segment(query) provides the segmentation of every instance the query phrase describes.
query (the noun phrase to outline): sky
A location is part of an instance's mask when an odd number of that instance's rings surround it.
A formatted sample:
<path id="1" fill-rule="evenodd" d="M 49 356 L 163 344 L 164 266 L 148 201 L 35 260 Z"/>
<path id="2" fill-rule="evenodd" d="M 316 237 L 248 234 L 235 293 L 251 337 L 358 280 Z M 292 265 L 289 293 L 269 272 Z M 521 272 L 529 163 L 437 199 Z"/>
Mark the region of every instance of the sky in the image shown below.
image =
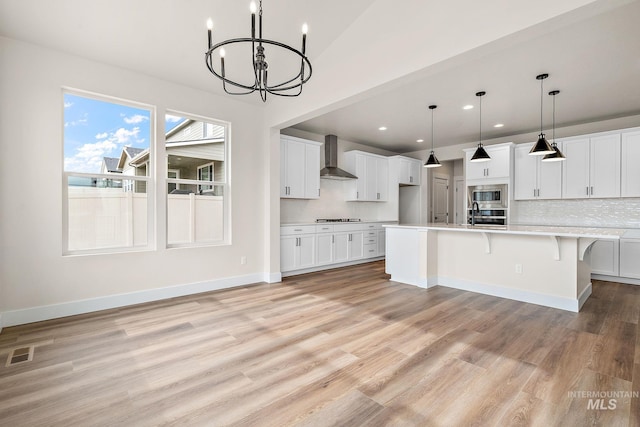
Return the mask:
<path id="1" fill-rule="evenodd" d="M 64 93 L 64 170 L 70 172 L 99 173 L 104 157 L 120 157 L 123 147 L 128 146 L 144 149 L 149 148 L 151 131 L 153 124 L 151 120 L 151 110 L 142 109 L 120 104 Z M 165 131 L 169 130 L 181 122 L 183 118 L 171 115 L 167 115 L 165 119 Z"/>

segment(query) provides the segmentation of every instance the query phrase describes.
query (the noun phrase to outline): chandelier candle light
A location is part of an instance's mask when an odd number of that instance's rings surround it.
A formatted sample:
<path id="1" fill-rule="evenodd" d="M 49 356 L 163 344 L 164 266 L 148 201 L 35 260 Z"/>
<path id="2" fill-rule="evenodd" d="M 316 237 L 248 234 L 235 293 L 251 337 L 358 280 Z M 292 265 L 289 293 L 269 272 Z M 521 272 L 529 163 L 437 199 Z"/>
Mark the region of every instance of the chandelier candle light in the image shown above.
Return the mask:
<path id="1" fill-rule="evenodd" d="M 212 74 L 222 80 L 223 88 L 227 94 L 236 95 L 245 95 L 258 91 L 262 100 L 266 102 L 267 94 L 289 97 L 294 97 L 301 94 L 303 85 L 310 79 L 312 72 L 312 66 L 306 55 L 306 37 L 308 29 L 306 22 L 302 27 L 302 48 L 299 50 L 283 43 L 263 38 L 262 15 L 262 0 L 259 2 L 258 35 L 256 39 L 256 14 L 257 8 L 255 2 L 250 3 L 251 19 L 251 37 L 230 39 L 214 44 L 212 36 L 213 24 L 212 18 L 207 21 L 208 33 L 208 49 L 205 53 L 205 60 L 207 67 Z M 226 75 L 225 68 L 225 59 L 226 53 L 225 48 L 235 44 L 251 46 L 252 56 L 252 69 L 253 82 L 247 83 L 241 83 L 237 80 Z M 295 68 L 293 77 L 271 84 L 268 79 L 268 67 L 265 50 L 266 44 L 284 52 L 298 56 L 300 60 L 299 68 Z M 218 70 L 214 66 L 213 54 L 217 51 L 220 57 L 220 65 Z M 235 86 L 237 90 L 229 89 L 228 85 Z"/>
<path id="2" fill-rule="evenodd" d="M 543 132 L 543 83 L 544 79 L 548 78 L 548 74 L 541 74 L 535 77 L 537 78 L 535 79 L 540 80 L 540 131 L 539 137 L 537 141 L 534 145 L 529 153 L 531 155 L 545 155 L 552 154 L 555 152 L 554 150 L 545 138 L 545 134 Z"/>
<path id="3" fill-rule="evenodd" d="M 479 108 L 480 126 L 479 141 L 478 146 L 475 152 L 469 162 L 482 162 L 489 161 L 491 158 L 483 147 L 482 140 L 482 97 L 487 93 L 483 91 L 475 93 L 479 98 Z"/>
<path id="4" fill-rule="evenodd" d="M 433 119 L 434 111 L 437 107 L 437 105 L 431 105 L 428 107 L 431 111 L 431 131 L 432 149 L 429 157 L 427 161 L 423 167 L 429 168 L 433 168 L 442 166 L 437 158 L 434 153 L 434 130 Z"/>

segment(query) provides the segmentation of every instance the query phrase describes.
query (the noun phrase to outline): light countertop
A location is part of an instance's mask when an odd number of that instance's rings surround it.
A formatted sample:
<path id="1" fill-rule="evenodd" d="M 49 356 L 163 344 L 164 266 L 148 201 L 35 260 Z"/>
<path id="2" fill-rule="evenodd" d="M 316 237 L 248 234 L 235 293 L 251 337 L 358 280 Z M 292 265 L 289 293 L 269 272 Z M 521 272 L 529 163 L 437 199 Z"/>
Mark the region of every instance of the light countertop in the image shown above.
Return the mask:
<path id="1" fill-rule="evenodd" d="M 443 224 L 441 223 L 430 223 L 426 224 L 390 225 L 383 225 L 383 227 L 392 228 L 401 228 L 423 230 L 466 232 L 505 234 L 530 235 L 584 238 L 607 239 L 617 240 L 628 231 L 624 229 L 610 228 L 577 227 L 555 226 L 533 226 L 519 225 L 497 226 Z"/>
<path id="2" fill-rule="evenodd" d="M 398 222 L 396 221 L 372 220 L 360 220 L 362 221 L 344 222 L 314 222 L 316 221 L 308 222 L 295 222 L 281 223 L 280 225 L 281 227 L 288 226 L 294 226 L 315 225 L 328 225 L 351 224 L 370 224 L 374 223 L 387 224 L 394 224 Z"/>

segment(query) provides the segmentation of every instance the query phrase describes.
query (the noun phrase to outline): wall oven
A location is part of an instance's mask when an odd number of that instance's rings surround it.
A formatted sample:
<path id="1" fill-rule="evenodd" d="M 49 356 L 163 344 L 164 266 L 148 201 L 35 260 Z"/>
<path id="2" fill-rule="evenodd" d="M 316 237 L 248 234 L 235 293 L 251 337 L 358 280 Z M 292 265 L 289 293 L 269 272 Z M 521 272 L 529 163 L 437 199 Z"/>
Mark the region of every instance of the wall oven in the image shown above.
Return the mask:
<path id="1" fill-rule="evenodd" d="M 501 184 L 497 185 L 480 185 L 468 187 L 467 210 L 467 224 L 504 226 L 508 224 L 508 188 L 507 184 Z"/>

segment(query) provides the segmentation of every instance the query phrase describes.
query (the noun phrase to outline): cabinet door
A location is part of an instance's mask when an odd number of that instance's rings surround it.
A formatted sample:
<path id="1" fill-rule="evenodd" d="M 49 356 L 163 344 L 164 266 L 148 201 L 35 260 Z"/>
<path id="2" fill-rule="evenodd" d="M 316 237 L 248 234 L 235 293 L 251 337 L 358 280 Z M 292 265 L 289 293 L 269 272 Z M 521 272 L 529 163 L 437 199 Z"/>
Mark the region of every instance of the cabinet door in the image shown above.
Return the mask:
<path id="1" fill-rule="evenodd" d="M 374 201 L 378 199 L 377 192 L 377 158 L 370 156 L 363 156 L 365 161 L 365 171 L 364 186 L 365 196 L 361 199 L 369 201 Z"/>
<path id="2" fill-rule="evenodd" d="M 357 188 L 357 200 L 367 200 L 367 157 L 358 153 L 355 157 L 356 164 Z"/>
<path id="3" fill-rule="evenodd" d="M 563 142 L 563 152 L 566 157 L 563 167 L 563 184 L 562 193 L 564 198 L 585 198 L 589 197 L 589 167 L 590 151 L 588 138 L 568 140 Z"/>
<path id="4" fill-rule="evenodd" d="M 287 236 L 281 237 L 280 258 L 282 272 L 290 271 L 296 269 L 297 236 Z"/>
<path id="5" fill-rule="evenodd" d="M 326 233 L 324 234 L 318 234 L 316 239 L 317 243 L 317 255 L 316 264 L 319 265 L 329 264 L 333 262 L 334 243 L 333 245 L 334 234 Z"/>
<path id="6" fill-rule="evenodd" d="M 296 268 L 306 268 L 311 267 L 315 265 L 315 235 L 307 235 L 303 236 L 299 236 L 298 257 Z"/>
<path id="7" fill-rule="evenodd" d="M 285 167 L 286 168 L 285 173 L 286 176 L 285 181 L 289 189 L 288 195 L 284 197 L 295 198 L 305 198 L 305 176 L 306 154 L 306 144 L 296 141 L 287 141 L 287 147 Z"/>
<path id="8" fill-rule="evenodd" d="M 287 168 L 287 145 L 288 147 L 287 140 L 281 139 L 280 144 L 280 197 L 284 198 L 288 197 L 288 189 L 286 172 Z"/>
<path id="9" fill-rule="evenodd" d="M 494 178 L 509 177 L 510 171 L 510 147 L 490 148 L 487 148 L 487 152 L 491 158 L 486 167 L 487 169 L 486 176 L 490 178 Z"/>
<path id="10" fill-rule="evenodd" d="M 590 197 L 602 198 L 615 197 L 620 197 L 620 134 L 615 134 L 591 138 L 590 143 Z"/>
<path id="11" fill-rule="evenodd" d="M 386 240 L 386 230 L 384 229 L 378 231 L 378 256 L 385 256 Z"/>
<path id="12" fill-rule="evenodd" d="M 640 164 L 640 132 L 622 133 L 621 162 L 621 197 L 640 197 L 640 167 L 637 166 Z"/>
<path id="13" fill-rule="evenodd" d="M 598 240 L 593 243 L 590 249 L 591 264 L 592 273 L 614 276 L 618 276 L 619 270 L 619 241 L 615 240 Z"/>
<path id="14" fill-rule="evenodd" d="M 547 162 L 541 161 L 543 156 L 528 156 L 531 157 L 538 157 L 538 199 L 560 199 L 562 196 L 562 171 L 564 161 L 556 162 Z M 564 154 L 562 143 L 558 143 L 560 149 Z"/>
<path id="15" fill-rule="evenodd" d="M 622 277 L 635 278 L 640 279 L 640 263 L 637 261 L 640 260 L 640 240 L 622 239 L 620 242 L 620 268 L 619 275 Z"/>
<path id="16" fill-rule="evenodd" d="M 388 193 L 388 175 L 389 171 L 388 160 L 385 158 L 375 158 L 376 162 L 376 174 L 374 175 L 376 180 L 376 187 L 377 193 L 374 199 L 380 201 L 386 201 Z"/>
<path id="17" fill-rule="evenodd" d="M 341 262 L 345 262 L 349 260 L 350 233 L 339 233 L 334 235 L 334 262 L 338 263 Z"/>
<path id="18" fill-rule="evenodd" d="M 305 150 L 305 198 L 310 199 L 316 199 L 320 197 L 320 147 L 315 145 L 306 145 Z"/>
<path id="19" fill-rule="evenodd" d="M 411 184 L 411 164 L 409 160 L 401 157 L 398 161 L 399 169 L 398 174 L 398 178 L 399 184 L 407 184 L 405 185 Z"/>
<path id="20" fill-rule="evenodd" d="M 408 161 L 409 165 L 409 183 L 413 185 L 421 185 L 421 174 L 422 162 L 416 161 Z"/>
<path id="21" fill-rule="evenodd" d="M 349 255 L 349 259 L 352 260 L 360 259 L 364 257 L 364 232 L 360 231 L 350 233 Z"/>
<path id="22" fill-rule="evenodd" d="M 526 144 L 524 145 L 519 145 L 515 148 L 514 183 L 514 198 L 517 200 L 527 200 L 537 198 L 537 192 L 538 188 L 537 181 L 538 160 L 536 156 L 529 155 L 532 144 Z"/>
<path id="23" fill-rule="evenodd" d="M 473 155 L 473 151 L 465 152 L 466 161 L 465 162 L 465 175 L 467 181 L 471 180 L 480 179 L 486 178 L 486 169 L 491 161 L 479 162 L 472 162 L 470 161 Z"/>

